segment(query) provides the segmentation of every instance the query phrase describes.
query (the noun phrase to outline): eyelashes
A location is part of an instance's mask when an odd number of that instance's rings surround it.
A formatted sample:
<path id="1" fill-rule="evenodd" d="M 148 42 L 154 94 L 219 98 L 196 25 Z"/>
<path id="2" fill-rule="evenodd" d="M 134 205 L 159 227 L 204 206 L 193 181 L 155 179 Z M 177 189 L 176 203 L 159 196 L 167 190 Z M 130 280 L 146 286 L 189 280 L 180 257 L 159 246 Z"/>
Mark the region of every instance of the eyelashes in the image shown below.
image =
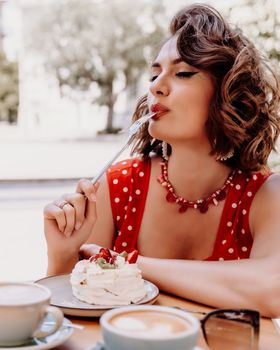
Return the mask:
<path id="1" fill-rule="evenodd" d="M 179 72 L 177 73 L 176 74 L 177 77 L 185 78 L 189 78 L 193 76 L 199 72 Z"/>
<path id="2" fill-rule="evenodd" d="M 193 76 L 199 72 L 192 72 L 182 71 L 184 72 L 179 72 L 175 74 L 176 77 L 184 79 L 182 78 L 189 78 Z M 154 75 L 148 80 L 151 82 L 152 82 L 157 79 L 158 75 Z"/>

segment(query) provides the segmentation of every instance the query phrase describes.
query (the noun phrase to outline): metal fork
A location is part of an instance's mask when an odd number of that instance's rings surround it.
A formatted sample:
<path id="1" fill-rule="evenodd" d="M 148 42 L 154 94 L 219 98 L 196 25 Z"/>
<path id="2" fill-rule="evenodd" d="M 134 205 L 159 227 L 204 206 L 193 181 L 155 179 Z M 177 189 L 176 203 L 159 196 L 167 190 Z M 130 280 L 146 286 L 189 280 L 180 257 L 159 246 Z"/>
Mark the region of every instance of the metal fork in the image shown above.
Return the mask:
<path id="1" fill-rule="evenodd" d="M 141 126 L 145 123 L 152 117 L 157 113 L 149 113 L 136 120 L 129 128 L 128 133 L 128 137 L 124 145 L 117 152 L 104 166 L 95 176 L 91 181 L 94 185 L 110 166 L 119 156 L 130 144 L 132 141 L 135 135 L 139 130 Z"/>

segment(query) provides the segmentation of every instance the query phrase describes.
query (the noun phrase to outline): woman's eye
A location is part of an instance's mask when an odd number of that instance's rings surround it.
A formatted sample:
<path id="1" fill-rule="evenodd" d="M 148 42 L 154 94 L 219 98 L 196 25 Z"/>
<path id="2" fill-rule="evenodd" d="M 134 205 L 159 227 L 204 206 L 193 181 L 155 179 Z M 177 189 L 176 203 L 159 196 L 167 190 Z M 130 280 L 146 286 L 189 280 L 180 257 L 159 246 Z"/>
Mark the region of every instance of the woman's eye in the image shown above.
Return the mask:
<path id="1" fill-rule="evenodd" d="M 150 77 L 149 81 L 152 82 L 159 76 L 156 75 L 154 75 Z"/>
<path id="2" fill-rule="evenodd" d="M 189 72 L 183 71 L 185 72 L 180 72 L 176 73 L 176 76 L 180 78 L 187 78 L 191 77 L 199 72 Z"/>

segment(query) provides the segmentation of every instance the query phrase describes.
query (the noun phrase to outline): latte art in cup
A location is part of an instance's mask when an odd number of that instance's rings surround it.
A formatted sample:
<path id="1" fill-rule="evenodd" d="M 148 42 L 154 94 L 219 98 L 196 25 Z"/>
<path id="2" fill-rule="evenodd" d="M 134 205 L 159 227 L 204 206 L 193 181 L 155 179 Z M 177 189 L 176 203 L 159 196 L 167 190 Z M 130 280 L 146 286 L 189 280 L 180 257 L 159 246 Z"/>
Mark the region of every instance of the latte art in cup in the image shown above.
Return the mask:
<path id="1" fill-rule="evenodd" d="M 169 336 L 177 335 L 179 333 L 184 332 L 191 326 L 188 322 L 182 318 L 178 316 L 164 312 L 150 311 L 142 311 L 138 310 L 140 311 L 135 311 L 122 313 L 115 316 L 110 319 L 109 322 L 111 325 L 121 331 L 144 336 L 156 337 Z"/>
<path id="2" fill-rule="evenodd" d="M 198 332 L 200 327 L 200 323 L 195 317 L 184 311 L 169 307 L 154 305 L 139 305 L 135 306 L 120 307 L 105 312 L 100 319 L 101 328 L 106 350 L 145 350 L 149 349 L 158 350 L 194 350 L 197 340 Z"/>
<path id="3" fill-rule="evenodd" d="M 45 287 L 34 283 L 16 282 L 0 282 L 0 347 L 9 347 L 20 346 L 30 342 L 33 338 L 42 339 L 54 333 L 60 328 L 63 321 L 63 313 L 57 308 L 50 305 L 51 291 Z M 42 323 L 47 316 L 51 316 L 54 321 L 53 327 L 46 329 L 42 327 Z"/>
<path id="4" fill-rule="evenodd" d="M 49 297 L 49 294 L 45 291 L 32 286 L 33 285 L 28 285 L 28 287 L 24 285 L 16 284 L 11 285 L 0 285 L 0 305 L 17 305 L 35 303 L 39 302 Z"/>

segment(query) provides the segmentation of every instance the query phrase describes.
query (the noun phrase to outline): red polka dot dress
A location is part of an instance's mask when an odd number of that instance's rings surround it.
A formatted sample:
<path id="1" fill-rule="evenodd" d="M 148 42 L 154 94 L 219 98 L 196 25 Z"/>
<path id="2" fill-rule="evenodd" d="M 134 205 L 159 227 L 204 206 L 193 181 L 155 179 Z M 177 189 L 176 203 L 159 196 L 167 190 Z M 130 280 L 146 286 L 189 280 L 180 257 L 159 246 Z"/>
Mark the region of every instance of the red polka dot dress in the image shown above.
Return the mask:
<path id="1" fill-rule="evenodd" d="M 117 252 L 125 251 L 129 252 L 137 248 L 137 241 L 145 205 L 146 197 L 148 190 L 151 166 L 151 160 L 144 161 L 138 158 L 118 162 L 107 170 L 107 177 L 110 193 L 110 198 L 116 233 L 114 248 Z M 212 255 L 207 258 L 208 261 L 245 259 L 249 257 L 253 241 L 249 226 L 249 213 L 251 204 L 254 197 L 258 190 L 265 181 L 269 175 L 264 175 L 260 173 L 248 174 L 239 170 L 234 177 L 233 181 L 228 191 L 217 234 Z"/>

